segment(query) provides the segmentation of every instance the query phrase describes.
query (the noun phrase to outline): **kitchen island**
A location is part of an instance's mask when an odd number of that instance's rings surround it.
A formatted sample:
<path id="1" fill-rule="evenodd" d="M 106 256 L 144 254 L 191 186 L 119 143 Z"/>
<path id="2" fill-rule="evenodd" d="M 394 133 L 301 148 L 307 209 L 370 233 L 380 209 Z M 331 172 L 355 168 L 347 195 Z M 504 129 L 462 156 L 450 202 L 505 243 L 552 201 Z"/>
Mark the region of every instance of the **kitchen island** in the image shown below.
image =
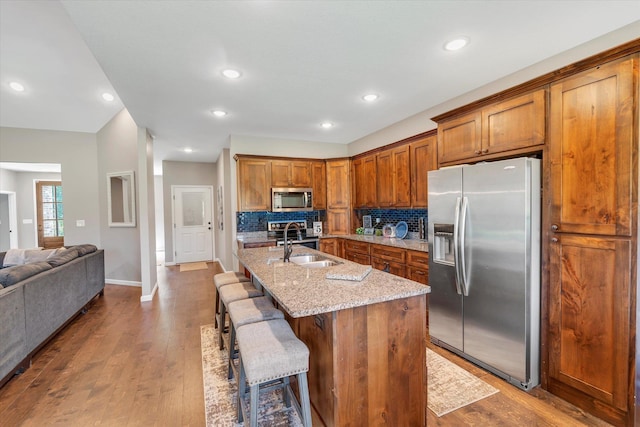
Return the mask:
<path id="1" fill-rule="evenodd" d="M 414 426 L 426 426 L 427 381 L 426 360 L 426 300 L 430 287 L 304 247 L 295 247 L 292 256 L 303 254 L 320 255 L 339 264 L 328 267 L 314 268 L 282 262 L 282 248 L 266 248 L 238 249 L 237 256 L 240 263 L 251 273 L 255 283 L 263 287 L 285 313 L 297 335 L 310 348 L 309 388 L 312 407 L 325 426 L 409 425 Z"/>

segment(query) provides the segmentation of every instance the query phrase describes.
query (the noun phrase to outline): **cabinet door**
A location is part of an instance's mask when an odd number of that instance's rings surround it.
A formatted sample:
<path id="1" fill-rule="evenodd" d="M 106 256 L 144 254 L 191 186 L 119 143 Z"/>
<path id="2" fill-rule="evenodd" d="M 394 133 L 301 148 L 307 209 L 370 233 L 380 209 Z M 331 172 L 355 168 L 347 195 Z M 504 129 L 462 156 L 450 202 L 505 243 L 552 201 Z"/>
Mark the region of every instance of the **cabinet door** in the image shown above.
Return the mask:
<path id="1" fill-rule="evenodd" d="M 293 187 L 305 187 L 307 188 L 312 186 L 312 162 L 308 161 L 291 161 L 290 164 L 290 185 Z"/>
<path id="2" fill-rule="evenodd" d="M 479 111 L 449 120 L 438 125 L 438 155 L 439 163 L 455 162 L 464 159 L 472 158 L 481 154 L 481 113 Z"/>
<path id="3" fill-rule="evenodd" d="M 238 191 L 239 211 L 267 211 L 271 210 L 271 161 L 262 159 L 239 159 L 237 164 L 238 170 Z"/>
<path id="4" fill-rule="evenodd" d="M 554 229 L 565 232 L 607 235 L 631 236 L 632 230 L 632 183 L 634 108 L 633 59 L 621 60 L 576 75 L 551 86 L 550 93 L 550 124 L 549 147 L 551 174 L 552 211 L 551 220 Z"/>
<path id="5" fill-rule="evenodd" d="M 377 176 L 377 205 L 381 207 L 388 207 L 393 205 L 393 171 L 392 167 L 393 161 L 391 150 L 386 150 L 377 154 L 376 158 Z"/>
<path id="6" fill-rule="evenodd" d="M 346 251 L 345 254 L 345 258 L 350 261 L 360 264 L 365 265 L 370 265 L 371 263 L 371 259 L 369 255 L 365 255 L 360 253 Z"/>
<path id="7" fill-rule="evenodd" d="M 326 209 L 326 169 L 324 161 L 316 161 L 312 163 L 312 174 L 313 180 L 312 184 L 313 194 L 313 208 L 317 210 Z"/>
<path id="8" fill-rule="evenodd" d="M 271 185 L 274 187 L 290 187 L 290 162 L 283 160 L 273 160 L 271 167 Z"/>
<path id="9" fill-rule="evenodd" d="M 590 408 L 592 398 L 624 412 L 628 409 L 627 403 L 629 378 L 630 330 L 631 315 L 630 308 L 631 244 L 630 239 L 590 237 L 557 233 L 554 237 L 558 240 L 550 244 L 549 333 L 549 390 L 576 403 L 585 402 Z M 596 403 L 596 407 L 603 407 L 602 403 Z"/>
<path id="10" fill-rule="evenodd" d="M 346 209 L 350 207 L 349 192 L 349 168 L 350 170 L 349 160 L 331 160 L 326 162 L 327 182 L 327 209 Z"/>
<path id="11" fill-rule="evenodd" d="M 494 104 L 482 110 L 482 143 L 481 154 L 492 154 L 544 144 L 545 138 L 545 130 L 546 108 L 545 90 L 541 89 L 535 92 Z"/>
<path id="12" fill-rule="evenodd" d="M 353 208 L 361 208 L 366 206 L 366 193 L 365 189 L 367 184 L 366 184 L 364 168 L 364 162 L 363 158 L 357 158 L 352 161 L 351 174 L 353 187 L 352 192 Z"/>
<path id="13" fill-rule="evenodd" d="M 412 142 L 410 146 L 411 182 L 411 206 L 415 208 L 426 208 L 428 205 L 428 182 L 427 177 L 428 171 L 437 169 L 437 161 L 436 152 L 437 136 L 433 135 L 418 141 Z"/>
<path id="14" fill-rule="evenodd" d="M 352 175 L 353 179 L 353 200 L 355 208 L 372 207 L 377 206 L 376 186 L 377 184 L 377 176 L 376 155 L 372 155 L 358 158 L 353 161 Z"/>
<path id="15" fill-rule="evenodd" d="M 392 149 L 392 161 L 393 195 L 393 207 L 408 207 L 411 205 L 410 188 L 410 148 L 408 144 Z"/>
<path id="16" fill-rule="evenodd" d="M 339 256 L 338 251 L 338 239 L 334 238 L 324 238 L 319 240 L 320 251 L 326 253 L 336 256 Z"/>
<path id="17" fill-rule="evenodd" d="M 381 271 L 385 271 L 396 276 L 402 277 L 406 277 L 405 265 L 399 263 L 378 258 L 371 256 L 371 263 L 372 267 L 376 269 Z"/>
<path id="18" fill-rule="evenodd" d="M 327 234 L 346 235 L 350 233 L 350 213 L 348 209 L 327 209 L 327 228 L 328 226 Z"/>

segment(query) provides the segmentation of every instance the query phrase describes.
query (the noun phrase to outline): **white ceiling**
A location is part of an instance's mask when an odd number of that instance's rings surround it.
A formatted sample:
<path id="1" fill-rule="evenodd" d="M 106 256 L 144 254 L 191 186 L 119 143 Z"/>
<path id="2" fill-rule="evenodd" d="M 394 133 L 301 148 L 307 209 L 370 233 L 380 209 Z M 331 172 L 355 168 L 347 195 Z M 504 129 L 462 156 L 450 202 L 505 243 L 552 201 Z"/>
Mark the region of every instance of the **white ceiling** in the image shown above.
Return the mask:
<path id="1" fill-rule="evenodd" d="M 239 135 L 346 144 L 434 106 L 631 23 L 640 22 L 639 1 L 150 1 L 4 1 L 0 2 L 0 126 L 96 132 L 125 105 L 138 126 L 148 128 L 155 137 L 155 164 L 168 160 L 214 162 L 232 135 Z M 453 54 L 441 48 L 451 36 L 466 35 L 471 41 L 468 47 Z M 229 81 L 219 74 L 226 67 L 238 68 L 243 74 L 239 80 Z M 28 88 L 22 93 L 14 93 L 7 84 L 16 79 Z M 380 93 L 380 100 L 366 104 L 360 97 L 369 92 Z M 117 94 L 116 101 L 107 104 L 99 95 L 110 90 Z M 214 118 L 209 112 L 218 108 L 230 112 L 226 118 Z M 327 131 L 318 125 L 327 119 L 336 125 Z M 195 150 L 191 155 L 180 151 L 187 146 Z"/>

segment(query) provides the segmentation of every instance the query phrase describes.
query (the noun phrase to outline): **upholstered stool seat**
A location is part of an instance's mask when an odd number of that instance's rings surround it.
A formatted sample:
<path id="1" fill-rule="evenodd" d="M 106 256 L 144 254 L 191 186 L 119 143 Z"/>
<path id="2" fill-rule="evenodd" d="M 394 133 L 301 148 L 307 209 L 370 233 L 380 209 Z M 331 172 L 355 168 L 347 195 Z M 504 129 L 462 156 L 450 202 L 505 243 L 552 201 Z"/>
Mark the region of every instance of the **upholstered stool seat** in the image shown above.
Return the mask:
<path id="1" fill-rule="evenodd" d="M 214 327 L 217 328 L 218 326 L 217 315 L 219 314 L 220 298 L 219 291 L 221 287 L 230 284 L 242 282 L 248 282 L 252 280 L 248 278 L 242 273 L 238 272 L 226 272 L 214 275 L 213 281 L 216 287 L 215 313 L 214 320 Z"/>
<path id="2" fill-rule="evenodd" d="M 284 314 L 279 310 L 275 308 L 269 298 L 263 296 L 254 298 L 244 299 L 232 302 L 228 304 L 227 309 L 230 320 L 230 333 L 228 345 L 229 351 L 229 363 L 228 378 L 233 378 L 232 366 L 233 368 L 233 361 L 236 357 L 235 353 L 236 329 L 241 326 L 252 323 L 277 319 L 284 319 Z"/>
<path id="3" fill-rule="evenodd" d="M 220 299 L 219 335 L 219 347 L 221 351 L 224 347 L 223 335 L 225 331 L 226 315 L 226 307 L 232 302 L 244 299 L 259 297 L 263 295 L 261 291 L 255 288 L 251 282 L 240 282 L 221 286 L 219 291 Z"/>
<path id="4" fill-rule="evenodd" d="M 237 334 L 240 362 L 240 377 L 238 381 L 238 421 L 242 422 L 244 418 L 244 398 L 246 394 L 246 382 L 250 388 L 249 399 L 250 407 L 249 416 L 250 426 L 257 427 L 257 420 L 260 385 L 277 380 L 282 380 L 283 396 L 287 407 L 293 402 L 305 426 L 311 426 L 311 413 L 307 377 L 309 366 L 309 351 L 306 345 L 296 337 L 288 323 L 282 319 L 261 322 L 248 324 L 237 327 Z M 299 404 L 292 391 L 289 382 L 289 377 L 296 375 L 301 399 Z M 271 385 L 266 389 L 274 389 Z"/>

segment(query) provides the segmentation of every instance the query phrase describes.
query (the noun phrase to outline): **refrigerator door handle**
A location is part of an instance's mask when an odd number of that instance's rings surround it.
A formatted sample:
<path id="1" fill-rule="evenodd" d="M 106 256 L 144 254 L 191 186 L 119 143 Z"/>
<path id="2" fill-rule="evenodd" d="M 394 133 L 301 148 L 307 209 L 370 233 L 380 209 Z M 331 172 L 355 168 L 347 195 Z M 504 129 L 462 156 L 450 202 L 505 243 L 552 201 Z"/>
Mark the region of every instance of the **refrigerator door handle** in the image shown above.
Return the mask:
<path id="1" fill-rule="evenodd" d="M 461 212 L 461 216 L 459 220 L 459 258 L 462 292 L 464 296 L 469 296 L 469 281 L 467 277 L 465 258 L 465 243 L 466 225 L 466 221 L 468 206 L 468 198 L 464 196 L 462 203 Z"/>
<path id="2" fill-rule="evenodd" d="M 456 200 L 453 241 L 454 247 L 454 256 L 455 274 L 456 278 L 455 282 L 456 286 L 456 290 L 459 295 L 462 295 L 461 284 L 460 258 L 459 255 L 460 250 L 459 245 L 459 227 L 460 213 L 461 199 L 459 196 Z"/>

